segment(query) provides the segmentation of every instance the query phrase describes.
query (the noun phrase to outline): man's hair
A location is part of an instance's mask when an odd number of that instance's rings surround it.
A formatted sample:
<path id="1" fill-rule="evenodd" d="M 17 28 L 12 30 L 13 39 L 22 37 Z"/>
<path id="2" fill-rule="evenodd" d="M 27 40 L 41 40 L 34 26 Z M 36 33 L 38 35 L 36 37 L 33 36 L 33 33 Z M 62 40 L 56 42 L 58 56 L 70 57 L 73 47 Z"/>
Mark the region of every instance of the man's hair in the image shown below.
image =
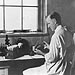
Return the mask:
<path id="1" fill-rule="evenodd" d="M 55 12 L 53 12 L 50 17 L 52 19 L 56 19 L 57 24 L 59 24 L 60 26 L 61 22 L 61 17 L 59 13 Z"/>

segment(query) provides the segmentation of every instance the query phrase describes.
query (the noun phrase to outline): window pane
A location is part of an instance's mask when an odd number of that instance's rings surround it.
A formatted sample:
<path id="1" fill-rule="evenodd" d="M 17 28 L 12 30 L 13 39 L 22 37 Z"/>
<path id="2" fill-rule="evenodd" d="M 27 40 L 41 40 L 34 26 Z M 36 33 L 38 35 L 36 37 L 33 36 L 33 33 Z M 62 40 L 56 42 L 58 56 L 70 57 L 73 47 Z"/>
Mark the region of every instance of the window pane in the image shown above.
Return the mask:
<path id="1" fill-rule="evenodd" d="M 8 5 L 21 5 L 21 0 L 5 0 L 5 4 Z"/>
<path id="2" fill-rule="evenodd" d="M 24 5 L 33 6 L 37 6 L 38 4 L 38 0 L 23 0 Z"/>
<path id="3" fill-rule="evenodd" d="M 24 21 L 23 19 L 23 26 L 24 24 L 23 28 L 26 29 L 30 29 L 34 31 L 38 30 L 37 29 L 38 21 L 38 12 L 37 14 L 38 10 L 37 8 L 33 8 L 29 7 L 28 9 L 28 7 L 24 7 L 23 15 L 24 17 L 23 16 Z"/>
<path id="4" fill-rule="evenodd" d="M 3 30 L 3 9 L 4 8 L 0 7 L 0 30 Z"/>
<path id="5" fill-rule="evenodd" d="M 3 0 L 0 0 L 0 5 L 4 4 L 3 3 Z"/>
<path id="6" fill-rule="evenodd" d="M 5 29 L 8 30 L 21 29 L 21 8 L 19 7 L 6 7 L 5 10 Z"/>

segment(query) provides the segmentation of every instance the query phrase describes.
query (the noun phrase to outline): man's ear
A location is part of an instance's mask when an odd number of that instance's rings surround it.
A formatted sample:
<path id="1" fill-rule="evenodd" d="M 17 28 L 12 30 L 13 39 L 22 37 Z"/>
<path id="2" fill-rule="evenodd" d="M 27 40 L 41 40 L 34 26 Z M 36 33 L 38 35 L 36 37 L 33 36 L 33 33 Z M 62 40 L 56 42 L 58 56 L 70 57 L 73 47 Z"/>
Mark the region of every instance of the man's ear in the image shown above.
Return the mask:
<path id="1" fill-rule="evenodd" d="M 52 19 L 53 23 L 56 24 L 56 19 Z"/>

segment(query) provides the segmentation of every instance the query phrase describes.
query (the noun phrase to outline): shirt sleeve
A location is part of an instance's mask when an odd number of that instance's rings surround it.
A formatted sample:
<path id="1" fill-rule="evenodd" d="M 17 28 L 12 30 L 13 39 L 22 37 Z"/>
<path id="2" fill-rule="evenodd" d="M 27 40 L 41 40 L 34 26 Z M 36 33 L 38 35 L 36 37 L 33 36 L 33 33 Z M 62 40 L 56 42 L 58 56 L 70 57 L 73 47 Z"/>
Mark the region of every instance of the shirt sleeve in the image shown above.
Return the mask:
<path id="1" fill-rule="evenodd" d="M 49 62 L 53 62 L 57 61 L 60 57 L 60 50 L 61 46 L 59 36 L 53 36 L 51 39 L 51 41 L 49 49 L 50 50 L 49 53 L 48 52 L 45 56 L 46 61 Z"/>

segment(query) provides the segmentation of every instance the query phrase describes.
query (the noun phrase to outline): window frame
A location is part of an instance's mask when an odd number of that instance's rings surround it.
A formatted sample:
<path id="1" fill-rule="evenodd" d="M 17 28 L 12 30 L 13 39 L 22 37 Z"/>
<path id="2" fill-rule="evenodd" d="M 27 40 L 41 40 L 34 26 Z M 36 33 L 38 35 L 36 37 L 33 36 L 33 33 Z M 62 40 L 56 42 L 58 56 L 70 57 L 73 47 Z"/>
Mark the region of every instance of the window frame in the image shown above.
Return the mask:
<path id="1" fill-rule="evenodd" d="M 44 33 L 47 33 L 47 26 L 46 27 L 45 18 L 47 16 L 47 0 L 38 0 L 38 6 L 37 7 L 38 7 L 38 26 L 37 26 L 37 31 L 36 32 L 44 32 Z M 22 5 L 23 5 L 23 0 L 21 0 L 21 6 L 19 6 L 19 5 L 17 6 L 17 5 L 5 5 L 5 0 L 3 0 L 3 5 L 0 5 L 0 7 L 3 7 L 3 31 L 8 32 L 5 30 L 5 7 L 8 7 L 11 6 L 11 7 L 21 7 L 21 19 L 22 21 L 21 21 L 21 30 L 23 30 L 23 6 Z M 31 7 L 31 6 L 27 6 L 27 7 Z M 35 7 L 34 5 L 33 7 Z M 26 7 L 26 6 L 25 6 Z"/>

